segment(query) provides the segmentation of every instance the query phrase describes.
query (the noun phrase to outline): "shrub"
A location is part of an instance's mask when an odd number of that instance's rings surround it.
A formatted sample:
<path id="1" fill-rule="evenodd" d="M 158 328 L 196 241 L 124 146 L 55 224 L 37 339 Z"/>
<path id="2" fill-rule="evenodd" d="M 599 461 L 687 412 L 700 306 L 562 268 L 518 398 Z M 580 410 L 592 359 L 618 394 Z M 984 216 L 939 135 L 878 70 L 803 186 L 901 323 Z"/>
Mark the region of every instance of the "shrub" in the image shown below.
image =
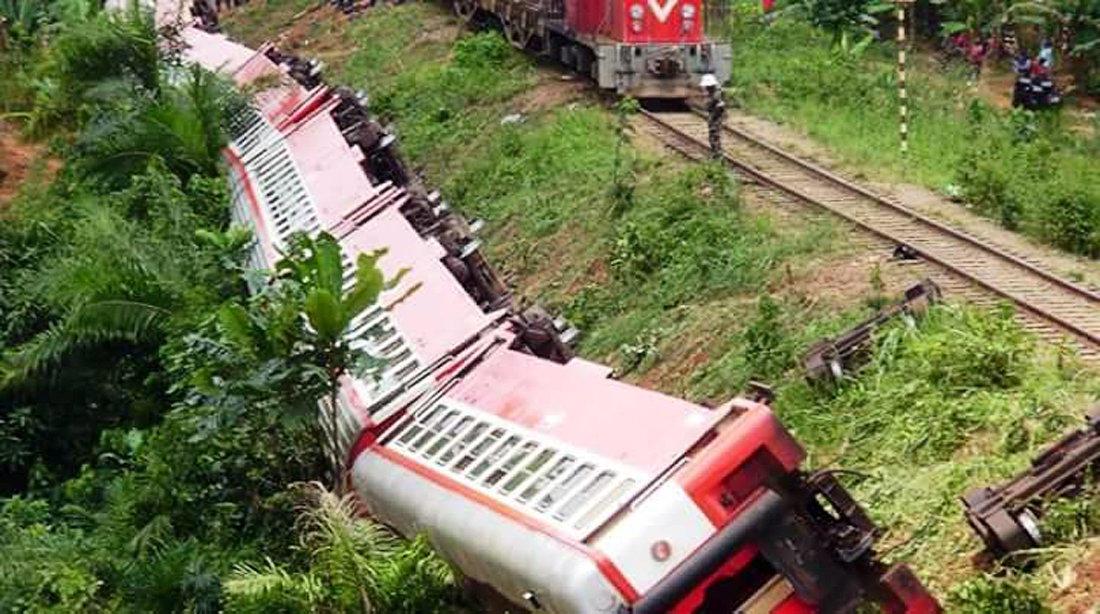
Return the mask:
<path id="1" fill-rule="evenodd" d="M 1048 614 L 1050 611 L 1033 589 L 1021 581 L 1013 578 L 997 578 L 985 576 L 964 582 L 953 589 L 949 597 L 949 611 L 958 614 Z"/>
<path id="2" fill-rule="evenodd" d="M 1040 213 L 1044 238 L 1052 243 L 1068 251 L 1094 257 L 1100 255 L 1100 197 L 1081 189 L 1073 190 L 1057 190 L 1053 197 L 1044 204 Z"/>
<path id="3" fill-rule="evenodd" d="M 459 40 L 454 47 L 454 65 L 466 69 L 501 68 L 512 55 L 511 47 L 497 31 L 488 31 L 475 34 Z"/>

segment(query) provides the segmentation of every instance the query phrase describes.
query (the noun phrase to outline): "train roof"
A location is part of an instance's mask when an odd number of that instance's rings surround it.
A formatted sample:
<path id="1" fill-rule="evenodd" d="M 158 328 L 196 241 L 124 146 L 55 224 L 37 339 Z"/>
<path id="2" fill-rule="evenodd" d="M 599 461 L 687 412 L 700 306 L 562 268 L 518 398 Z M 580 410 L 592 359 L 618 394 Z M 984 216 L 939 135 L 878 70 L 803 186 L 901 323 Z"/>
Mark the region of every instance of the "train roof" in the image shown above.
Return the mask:
<path id="1" fill-rule="evenodd" d="M 235 73 L 258 53 L 247 47 L 234 42 L 221 34 L 209 33 L 203 30 L 191 27 L 181 29 L 181 35 L 186 47 L 183 54 L 190 61 L 196 63 L 208 70 L 230 76 Z"/>
<path id="2" fill-rule="evenodd" d="M 631 467 L 653 477 L 666 470 L 724 417 L 725 411 L 712 410 L 656 392 L 600 376 L 583 361 L 573 360 L 563 366 L 510 348 L 493 353 L 447 396 L 538 433 L 596 453 L 602 457 Z"/>
<path id="3" fill-rule="evenodd" d="M 487 327 L 493 318 L 483 312 L 440 260 L 445 251 L 435 240 L 425 240 L 411 226 L 395 206 L 389 206 L 341 240 L 344 249 L 351 257 L 384 249 L 387 253 L 377 262 L 386 279 L 395 279 L 403 269 L 406 273 L 397 285 L 383 294 L 380 299 L 393 324 L 408 344 L 412 352 L 425 364 L 432 363 Z"/>

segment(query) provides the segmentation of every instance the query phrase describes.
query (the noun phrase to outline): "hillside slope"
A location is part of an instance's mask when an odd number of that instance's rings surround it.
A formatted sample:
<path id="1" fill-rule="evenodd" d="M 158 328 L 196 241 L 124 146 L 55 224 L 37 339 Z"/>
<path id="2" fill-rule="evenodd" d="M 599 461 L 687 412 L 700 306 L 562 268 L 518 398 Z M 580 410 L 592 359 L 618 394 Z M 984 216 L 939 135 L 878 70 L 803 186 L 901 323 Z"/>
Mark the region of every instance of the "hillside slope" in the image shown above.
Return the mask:
<path id="1" fill-rule="evenodd" d="M 244 6 L 224 18 L 229 32 L 253 44 L 270 37 L 289 49 L 325 60 L 330 79 L 367 90 L 374 111 L 394 123 L 404 153 L 460 209 L 487 222 L 485 234 L 492 258 L 520 293 L 564 313 L 585 331 L 580 350 L 587 357 L 612 363 L 626 379 L 704 402 L 719 402 L 741 391 L 750 379 L 768 380 L 779 388 L 778 413 L 810 449 L 814 465 L 840 465 L 864 474 L 850 480 L 885 529 L 891 556 L 908 560 L 960 609 L 1008 591 L 1033 591 L 1065 611 L 1074 611 L 1083 590 L 1061 580 L 1088 556 L 1082 537 L 1093 530 L 1092 522 L 1068 523 L 1036 574 L 983 581 L 969 559 L 978 546 L 963 521 L 955 498 L 969 486 L 993 482 L 1024 466 L 1035 451 L 1077 420 L 1100 389 L 1096 374 L 1077 364 L 1069 350 L 1039 347 L 1004 311 L 954 306 L 938 309 L 915 329 L 899 327 L 883 335 L 874 361 L 860 377 L 835 390 L 812 389 L 801 381 L 796 366 L 798 353 L 816 338 L 842 330 L 929 269 L 888 259 L 891 248 L 806 209 L 747 196 L 720 168 L 687 166 L 639 134 L 632 136 L 614 110 L 579 83 L 515 53 L 495 35 L 466 33 L 435 3 L 372 8 L 351 21 L 328 7 L 307 11 L 303 2 L 275 1 Z"/>

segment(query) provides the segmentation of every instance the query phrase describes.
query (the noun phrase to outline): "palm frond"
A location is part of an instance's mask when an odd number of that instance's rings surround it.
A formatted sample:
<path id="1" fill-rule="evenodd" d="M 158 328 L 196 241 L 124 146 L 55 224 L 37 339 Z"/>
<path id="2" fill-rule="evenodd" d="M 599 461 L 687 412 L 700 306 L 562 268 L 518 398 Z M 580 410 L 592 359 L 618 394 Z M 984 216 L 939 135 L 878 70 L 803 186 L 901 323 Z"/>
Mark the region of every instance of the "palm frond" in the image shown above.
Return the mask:
<path id="1" fill-rule="evenodd" d="M 319 578 L 309 573 L 292 573 L 268 558 L 263 565 L 238 564 L 230 577 L 223 586 L 230 610 L 243 612 L 296 611 L 311 611 L 322 599 L 325 589 Z"/>
<path id="2" fill-rule="evenodd" d="M 62 362 L 66 357 L 79 350 L 114 341 L 142 342 L 158 334 L 162 325 L 170 312 L 158 306 L 128 301 L 106 301 L 77 307 L 67 318 L 6 355 L 0 363 L 0 389 L 23 384 L 36 377 L 48 372 Z"/>

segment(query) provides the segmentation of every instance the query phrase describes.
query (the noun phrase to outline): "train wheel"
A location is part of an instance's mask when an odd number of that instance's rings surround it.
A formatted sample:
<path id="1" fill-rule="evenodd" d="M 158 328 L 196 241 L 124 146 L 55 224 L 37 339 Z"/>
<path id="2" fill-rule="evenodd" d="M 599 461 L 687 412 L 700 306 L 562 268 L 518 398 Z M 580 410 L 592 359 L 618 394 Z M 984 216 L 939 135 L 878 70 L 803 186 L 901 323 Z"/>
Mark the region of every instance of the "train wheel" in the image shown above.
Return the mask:
<path id="1" fill-rule="evenodd" d="M 504 25 L 504 30 L 507 40 L 515 47 L 521 50 L 525 50 L 529 45 L 533 36 L 533 32 L 525 28 L 514 19 Z"/>
<path id="2" fill-rule="evenodd" d="M 477 7 L 476 0 L 453 0 L 453 7 L 457 16 L 468 22 L 472 20 L 477 11 Z"/>

